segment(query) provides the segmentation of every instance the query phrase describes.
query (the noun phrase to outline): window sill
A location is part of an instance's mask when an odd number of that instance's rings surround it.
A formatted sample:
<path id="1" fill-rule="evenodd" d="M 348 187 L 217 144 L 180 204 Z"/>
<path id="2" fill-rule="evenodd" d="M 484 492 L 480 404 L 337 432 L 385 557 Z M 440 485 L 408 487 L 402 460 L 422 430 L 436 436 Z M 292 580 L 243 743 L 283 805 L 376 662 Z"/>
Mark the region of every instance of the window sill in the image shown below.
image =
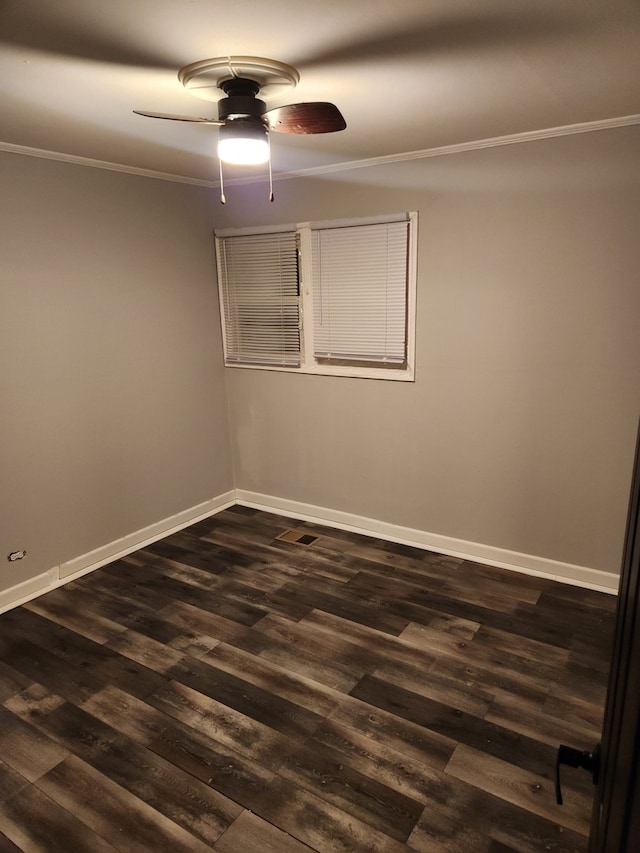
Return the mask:
<path id="1" fill-rule="evenodd" d="M 414 369 L 410 367 L 401 369 L 387 368 L 367 368 L 356 367 L 319 365 L 294 367 L 271 365 L 241 364 L 235 363 L 225 363 L 225 367 L 232 369 L 243 369 L 269 371 L 294 374 L 318 375 L 407 382 L 415 382 Z"/>

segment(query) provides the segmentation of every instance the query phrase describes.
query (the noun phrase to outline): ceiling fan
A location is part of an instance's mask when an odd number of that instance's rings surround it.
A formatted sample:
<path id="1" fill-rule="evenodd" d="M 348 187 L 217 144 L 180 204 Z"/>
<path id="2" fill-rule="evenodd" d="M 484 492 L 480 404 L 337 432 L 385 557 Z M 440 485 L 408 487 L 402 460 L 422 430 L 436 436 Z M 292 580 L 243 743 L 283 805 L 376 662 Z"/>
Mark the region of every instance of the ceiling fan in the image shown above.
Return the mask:
<path id="1" fill-rule="evenodd" d="M 330 102 L 295 103 L 268 109 L 266 103 L 257 95 L 280 94 L 299 83 L 299 74 L 294 67 L 276 61 L 257 57 L 231 56 L 195 62 L 179 70 L 178 78 L 191 93 L 206 100 L 218 101 L 218 118 L 203 118 L 134 110 L 137 115 L 154 118 L 219 126 L 218 155 L 220 163 L 220 178 L 222 184 L 222 162 L 238 165 L 253 165 L 268 162 L 271 185 L 271 169 L 269 135 L 271 131 L 292 134 L 317 134 L 335 132 L 346 129 L 346 123 L 338 108 Z M 269 198 L 273 200 L 272 185 Z M 223 192 L 220 200 L 225 201 Z"/>

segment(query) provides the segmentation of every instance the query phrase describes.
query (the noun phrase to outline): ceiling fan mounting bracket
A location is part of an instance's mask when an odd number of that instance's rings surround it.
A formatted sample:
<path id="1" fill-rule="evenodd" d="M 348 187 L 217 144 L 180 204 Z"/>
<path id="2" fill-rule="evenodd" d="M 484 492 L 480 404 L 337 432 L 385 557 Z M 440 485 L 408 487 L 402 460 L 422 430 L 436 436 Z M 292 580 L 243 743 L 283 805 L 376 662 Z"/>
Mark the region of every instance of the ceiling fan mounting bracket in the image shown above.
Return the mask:
<path id="1" fill-rule="evenodd" d="M 217 101 L 225 95 L 225 85 L 239 78 L 254 82 L 263 97 L 277 98 L 295 87 L 300 80 L 298 71 L 290 65 L 273 60 L 259 57 L 243 56 L 227 56 L 204 60 L 190 64 L 180 69 L 178 77 L 183 86 L 193 95 L 204 100 Z"/>

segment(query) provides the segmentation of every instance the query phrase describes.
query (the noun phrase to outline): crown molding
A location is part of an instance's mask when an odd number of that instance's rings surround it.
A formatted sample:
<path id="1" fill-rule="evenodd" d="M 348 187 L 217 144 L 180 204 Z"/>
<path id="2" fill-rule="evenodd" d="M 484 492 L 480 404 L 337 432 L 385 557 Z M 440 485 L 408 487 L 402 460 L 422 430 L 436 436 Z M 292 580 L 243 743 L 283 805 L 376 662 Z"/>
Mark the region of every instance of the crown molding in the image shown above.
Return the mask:
<path id="1" fill-rule="evenodd" d="M 524 132 L 443 146 L 333 164 L 273 174 L 274 180 L 280 180 L 335 173 L 345 171 L 456 154 L 515 144 L 521 144 L 548 139 L 640 125 L 640 113 L 626 116 Z M 237 178 L 224 181 L 227 185 L 254 183 L 256 178 Z"/>
<path id="2" fill-rule="evenodd" d="M 442 146 L 297 170 L 274 173 L 273 181 L 329 174 L 345 171 L 456 154 L 491 148 L 626 127 L 640 125 L 640 113 L 625 116 L 530 131 Z M 219 181 L 211 181 L 99 160 L 0 141 L 0 151 L 140 176 L 150 178 L 209 188 L 219 187 Z M 224 182 L 229 185 L 251 184 L 263 179 L 253 176 L 244 178 L 231 178 Z"/>
<path id="3" fill-rule="evenodd" d="M 0 141 L 0 151 L 56 161 L 71 164 L 135 175 L 150 178 L 211 188 L 215 186 L 214 182 L 132 166 L 94 159 L 10 143 Z"/>

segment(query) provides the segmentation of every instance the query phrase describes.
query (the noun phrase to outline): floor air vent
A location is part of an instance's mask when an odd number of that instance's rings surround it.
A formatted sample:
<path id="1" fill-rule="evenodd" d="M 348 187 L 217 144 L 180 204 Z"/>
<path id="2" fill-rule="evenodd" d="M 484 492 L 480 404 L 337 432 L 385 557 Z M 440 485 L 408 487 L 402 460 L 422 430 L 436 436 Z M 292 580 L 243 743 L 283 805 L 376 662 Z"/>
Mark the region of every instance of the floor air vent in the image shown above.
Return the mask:
<path id="1" fill-rule="evenodd" d="M 303 532 L 305 531 L 290 528 L 275 538 L 290 543 L 308 547 L 317 541 L 319 537 Z"/>

